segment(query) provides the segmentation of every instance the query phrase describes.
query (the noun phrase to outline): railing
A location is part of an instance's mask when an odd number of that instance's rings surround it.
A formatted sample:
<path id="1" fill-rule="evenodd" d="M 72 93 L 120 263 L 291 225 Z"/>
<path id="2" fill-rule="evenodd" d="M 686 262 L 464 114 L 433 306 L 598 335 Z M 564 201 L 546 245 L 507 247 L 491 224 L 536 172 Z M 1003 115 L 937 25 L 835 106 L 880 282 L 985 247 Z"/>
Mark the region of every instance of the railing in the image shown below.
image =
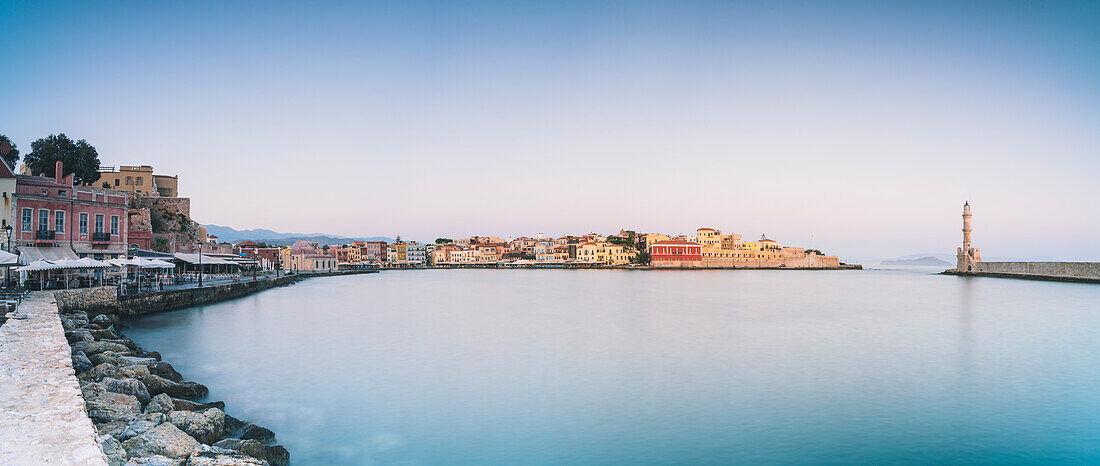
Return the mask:
<path id="1" fill-rule="evenodd" d="M 91 236 L 91 242 L 111 242 L 111 234 L 104 232 L 93 232 Z"/>
<path id="2" fill-rule="evenodd" d="M 35 238 L 37 240 L 49 240 L 51 241 L 56 239 L 56 232 L 52 230 L 37 230 Z"/>

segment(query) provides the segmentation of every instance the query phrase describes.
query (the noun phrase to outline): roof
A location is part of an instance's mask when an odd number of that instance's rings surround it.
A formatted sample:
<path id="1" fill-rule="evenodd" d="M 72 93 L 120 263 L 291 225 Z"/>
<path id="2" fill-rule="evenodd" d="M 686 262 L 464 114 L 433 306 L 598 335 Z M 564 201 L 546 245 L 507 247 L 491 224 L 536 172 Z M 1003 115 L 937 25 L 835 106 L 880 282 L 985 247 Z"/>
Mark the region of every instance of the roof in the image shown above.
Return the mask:
<path id="1" fill-rule="evenodd" d="M 703 227 L 705 228 L 700 228 L 696 231 L 715 231 L 714 229 L 710 228 Z"/>
<path id="2" fill-rule="evenodd" d="M 10 166 L 9 168 L 6 163 L 0 163 L 0 178 L 13 178 L 16 176 L 12 170 Z"/>
<path id="3" fill-rule="evenodd" d="M 216 257 L 211 256 L 207 254 L 203 254 L 201 257 L 201 263 L 205 265 L 207 264 L 214 265 L 236 265 L 236 263 Z M 194 264 L 198 264 L 200 260 L 199 254 L 191 253 L 175 253 L 174 258 L 183 262 Z"/>
<path id="4" fill-rule="evenodd" d="M 72 249 L 66 246 L 60 247 L 44 247 L 24 246 L 19 249 L 21 262 L 29 263 L 38 260 L 43 259 L 51 262 L 61 259 L 69 259 L 76 260 L 80 258 Z"/>
<path id="5" fill-rule="evenodd" d="M 29 185 L 34 186 L 55 187 L 72 188 L 72 186 L 62 183 L 57 183 L 54 178 L 34 175 L 14 175 L 18 184 Z"/>
<path id="6" fill-rule="evenodd" d="M 694 242 L 681 240 L 664 240 L 653 243 L 653 245 L 690 245 L 701 246 L 701 244 Z"/>
<path id="7" fill-rule="evenodd" d="M 251 246 L 258 246 L 258 243 L 255 242 L 250 240 L 246 240 L 237 244 L 238 247 Z"/>

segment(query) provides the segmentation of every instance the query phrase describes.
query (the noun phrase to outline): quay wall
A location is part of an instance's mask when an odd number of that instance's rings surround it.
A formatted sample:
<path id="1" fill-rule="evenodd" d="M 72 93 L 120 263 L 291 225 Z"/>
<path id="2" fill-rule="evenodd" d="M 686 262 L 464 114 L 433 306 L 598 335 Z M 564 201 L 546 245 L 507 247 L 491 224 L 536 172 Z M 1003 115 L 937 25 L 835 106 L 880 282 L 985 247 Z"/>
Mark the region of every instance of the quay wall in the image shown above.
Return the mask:
<path id="1" fill-rule="evenodd" d="M 237 282 L 197 288 L 151 292 L 119 296 L 116 287 L 110 286 L 57 291 L 54 295 L 59 312 L 82 310 L 92 316 L 108 313 L 113 313 L 122 316 L 133 316 L 178 309 L 217 302 L 240 297 L 271 288 L 291 284 L 305 278 L 341 275 L 352 275 L 364 273 L 378 273 L 374 270 L 300 274 L 255 280 L 244 278 Z"/>
<path id="2" fill-rule="evenodd" d="M 955 274 L 966 275 L 992 276 L 999 277 L 1035 279 L 1040 280 L 1053 280 L 1091 282 L 1100 283 L 1100 262 L 978 262 L 973 264 L 975 270 L 971 273 L 948 271 Z"/>

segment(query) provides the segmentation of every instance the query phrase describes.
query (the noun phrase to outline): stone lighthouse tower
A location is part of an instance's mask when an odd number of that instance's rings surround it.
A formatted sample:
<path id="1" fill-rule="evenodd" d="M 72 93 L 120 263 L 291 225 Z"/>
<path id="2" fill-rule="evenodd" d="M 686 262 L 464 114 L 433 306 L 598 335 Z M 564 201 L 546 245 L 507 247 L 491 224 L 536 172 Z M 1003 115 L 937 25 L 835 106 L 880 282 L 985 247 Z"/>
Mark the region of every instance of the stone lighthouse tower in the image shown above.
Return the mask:
<path id="1" fill-rule="evenodd" d="M 962 247 L 957 249 L 957 261 L 956 272 L 970 272 L 974 271 L 975 264 L 981 262 L 979 250 L 971 246 L 971 222 L 972 214 L 968 201 L 964 204 L 962 213 L 963 223 L 963 240 Z"/>

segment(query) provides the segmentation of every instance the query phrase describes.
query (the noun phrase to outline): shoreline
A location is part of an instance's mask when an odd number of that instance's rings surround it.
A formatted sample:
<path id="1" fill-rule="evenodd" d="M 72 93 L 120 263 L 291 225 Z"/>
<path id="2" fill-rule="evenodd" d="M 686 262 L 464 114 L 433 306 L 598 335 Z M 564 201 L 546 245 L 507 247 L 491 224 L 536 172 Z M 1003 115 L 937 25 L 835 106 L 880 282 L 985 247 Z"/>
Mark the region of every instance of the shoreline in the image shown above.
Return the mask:
<path id="1" fill-rule="evenodd" d="M 197 458 L 219 464 L 266 464 L 281 466 L 289 464 L 289 452 L 275 441 L 275 434 L 270 430 L 227 414 L 222 401 L 203 401 L 209 394 L 208 388 L 199 383 L 188 381 L 156 352 L 146 350 L 120 332 L 121 318 L 114 314 L 100 314 L 90 319 L 83 310 L 58 314 L 70 348 L 72 364 L 88 416 L 94 426 L 100 446 L 110 465 L 121 465 L 133 461 L 158 461 L 162 464 L 189 462 Z"/>
<path id="2" fill-rule="evenodd" d="M 569 264 L 553 265 L 511 265 L 489 264 L 471 264 L 467 265 L 454 265 L 411 267 L 382 267 L 373 270 L 439 270 L 462 269 L 498 269 L 502 270 L 517 269 L 556 270 L 619 270 L 642 271 L 697 271 L 720 270 L 788 270 L 810 271 L 825 270 L 863 270 L 863 266 L 859 264 L 843 264 L 837 267 L 663 267 L 641 266 L 609 266 Z"/>

